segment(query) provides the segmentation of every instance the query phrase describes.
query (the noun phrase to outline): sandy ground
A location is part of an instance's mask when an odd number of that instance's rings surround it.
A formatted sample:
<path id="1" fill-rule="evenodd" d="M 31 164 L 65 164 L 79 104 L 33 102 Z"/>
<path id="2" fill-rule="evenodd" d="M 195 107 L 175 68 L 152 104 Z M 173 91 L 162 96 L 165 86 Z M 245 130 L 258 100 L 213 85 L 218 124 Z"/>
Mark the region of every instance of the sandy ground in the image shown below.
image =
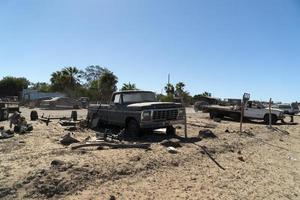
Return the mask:
<path id="1" fill-rule="evenodd" d="M 163 133 L 154 133 L 144 136 L 140 141 L 151 143 L 151 150 L 133 149 L 114 149 L 96 150 L 96 148 L 88 148 L 77 150 L 73 150 L 60 144 L 58 139 L 68 132 L 55 120 L 48 125 L 40 121 L 32 122 L 35 131 L 24 135 L 16 135 L 12 138 L 0 141 L 0 199 L 300 199 L 300 125 L 275 125 L 276 130 L 271 130 L 261 123 L 244 123 L 244 134 L 238 134 L 239 123 L 224 120 L 220 123 L 214 122 L 208 118 L 208 114 L 194 113 L 189 109 L 188 116 L 188 132 L 189 140 L 183 140 L 183 129 L 178 130 L 178 135 L 182 146 L 177 154 L 171 154 L 159 142 L 167 138 Z M 58 117 L 70 116 L 71 111 L 52 111 L 38 110 L 39 115 Z M 88 136 L 95 137 L 95 132 L 90 130 L 74 131 L 76 139 L 83 140 Z M 206 129 L 202 126 L 207 126 L 218 137 L 198 139 L 199 131 Z M 201 146 L 205 148 L 225 171 L 215 164 L 204 152 Z M 22 107 L 22 114 L 28 119 L 31 110 Z M 79 118 L 85 118 L 87 110 L 78 110 Z M 53 165 L 52 160 L 60 160 L 64 163 Z M 8 122 L 0 122 L 0 125 L 8 129 Z M 300 118 L 296 118 L 296 122 L 300 122 Z"/>

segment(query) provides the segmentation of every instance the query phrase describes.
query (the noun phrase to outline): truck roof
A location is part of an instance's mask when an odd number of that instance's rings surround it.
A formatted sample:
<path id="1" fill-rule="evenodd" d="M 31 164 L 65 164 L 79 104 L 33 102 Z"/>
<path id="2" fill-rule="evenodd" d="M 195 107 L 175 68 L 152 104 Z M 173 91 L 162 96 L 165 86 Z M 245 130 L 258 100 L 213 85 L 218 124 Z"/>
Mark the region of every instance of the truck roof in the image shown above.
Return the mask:
<path id="1" fill-rule="evenodd" d="M 116 92 L 113 94 L 127 93 L 155 93 L 151 91 L 134 90 L 125 90 L 127 91 L 122 91 Z"/>

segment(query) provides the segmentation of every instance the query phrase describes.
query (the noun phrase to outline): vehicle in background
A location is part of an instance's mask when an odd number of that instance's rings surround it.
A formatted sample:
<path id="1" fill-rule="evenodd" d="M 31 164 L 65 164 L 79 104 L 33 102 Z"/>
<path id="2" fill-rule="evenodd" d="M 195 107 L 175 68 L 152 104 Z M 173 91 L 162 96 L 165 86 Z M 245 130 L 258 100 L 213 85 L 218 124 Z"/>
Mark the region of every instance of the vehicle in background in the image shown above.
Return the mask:
<path id="1" fill-rule="evenodd" d="M 240 120 L 241 114 L 241 107 L 239 106 L 208 106 L 202 111 L 209 113 L 211 118 L 221 118 L 227 117 L 237 121 Z M 255 101 L 248 101 L 244 109 L 244 119 L 251 119 L 262 120 L 267 124 L 269 124 L 269 109 L 265 107 L 262 103 Z M 283 120 L 284 118 L 284 114 L 282 110 L 274 108 L 272 108 L 271 111 L 271 122 L 272 124 L 276 124 L 278 120 Z"/>
<path id="2" fill-rule="evenodd" d="M 205 107 L 210 105 L 208 102 L 204 101 L 198 101 L 194 103 L 194 110 L 195 112 L 202 111 Z"/>
<path id="3" fill-rule="evenodd" d="M 80 108 L 80 104 L 79 101 L 76 100 L 68 97 L 55 97 L 49 100 L 43 100 L 40 105 L 40 108 L 49 109 L 78 109 Z"/>
<path id="4" fill-rule="evenodd" d="M 134 138 L 140 135 L 143 130 L 152 130 L 162 128 L 167 128 L 166 134 L 172 135 L 176 133 L 176 129 L 172 125 L 179 124 L 184 124 L 185 109 L 181 103 L 167 102 L 158 102 L 154 93 L 149 91 L 124 91 L 122 92 L 117 92 L 112 95 L 111 102 L 107 105 L 103 104 L 99 105 L 91 105 L 89 106 L 87 119 L 91 128 L 99 128 L 103 125 L 110 125 L 117 126 L 121 128 L 125 128 L 126 135 Z"/>
<path id="5" fill-rule="evenodd" d="M 3 121 L 8 120 L 9 114 L 7 106 L 6 108 L 6 103 L 2 102 L 0 104 L 0 121 Z"/>
<path id="6" fill-rule="evenodd" d="M 299 111 L 298 103 L 293 103 L 291 104 L 281 104 L 275 105 L 272 107 L 277 108 L 283 111 L 285 113 L 283 114 L 294 115 L 300 112 Z"/>
<path id="7" fill-rule="evenodd" d="M 83 97 L 79 98 L 79 100 L 81 108 L 88 108 L 89 106 L 89 98 L 87 97 Z"/>
<path id="8" fill-rule="evenodd" d="M 10 113 L 20 112 L 20 109 L 19 102 L 12 102 L 4 101 L 0 101 L 0 121 L 4 121 L 8 119 Z"/>

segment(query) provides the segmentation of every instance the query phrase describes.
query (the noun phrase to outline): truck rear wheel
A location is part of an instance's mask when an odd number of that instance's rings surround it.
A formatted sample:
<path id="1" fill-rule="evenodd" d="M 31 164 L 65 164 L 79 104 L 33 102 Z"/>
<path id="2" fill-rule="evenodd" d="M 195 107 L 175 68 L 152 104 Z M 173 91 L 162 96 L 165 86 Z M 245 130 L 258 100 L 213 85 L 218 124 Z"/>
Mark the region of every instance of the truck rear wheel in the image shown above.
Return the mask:
<path id="1" fill-rule="evenodd" d="M 277 123 L 278 119 L 276 115 L 271 115 L 271 124 L 273 124 L 273 125 Z M 268 126 L 269 122 L 269 114 L 266 114 L 264 117 L 264 121 Z"/>
<path id="2" fill-rule="evenodd" d="M 133 119 L 130 119 L 127 124 L 126 127 L 126 135 L 132 138 L 136 138 L 140 136 L 140 127 L 137 121 Z"/>

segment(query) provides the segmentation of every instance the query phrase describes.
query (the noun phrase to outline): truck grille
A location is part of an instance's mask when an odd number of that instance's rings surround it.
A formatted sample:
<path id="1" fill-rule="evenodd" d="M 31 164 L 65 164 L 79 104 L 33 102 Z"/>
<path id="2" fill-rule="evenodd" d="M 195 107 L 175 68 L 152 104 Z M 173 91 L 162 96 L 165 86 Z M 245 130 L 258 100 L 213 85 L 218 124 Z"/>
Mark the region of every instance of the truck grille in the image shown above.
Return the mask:
<path id="1" fill-rule="evenodd" d="M 154 110 L 153 113 L 153 121 L 170 120 L 176 120 L 178 115 L 178 109 L 175 109 L 171 110 Z"/>

